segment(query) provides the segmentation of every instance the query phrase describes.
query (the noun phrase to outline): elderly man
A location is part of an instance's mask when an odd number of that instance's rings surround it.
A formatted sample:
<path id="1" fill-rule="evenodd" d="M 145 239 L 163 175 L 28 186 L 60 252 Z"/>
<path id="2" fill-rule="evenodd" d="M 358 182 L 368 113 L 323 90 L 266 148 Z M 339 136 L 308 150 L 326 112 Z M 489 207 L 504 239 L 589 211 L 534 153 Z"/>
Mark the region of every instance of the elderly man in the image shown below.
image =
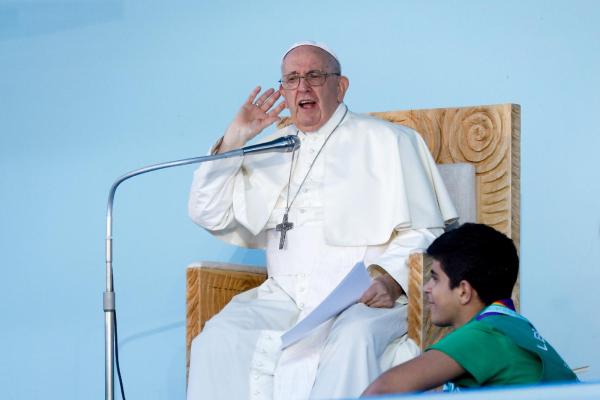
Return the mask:
<path id="1" fill-rule="evenodd" d="M 279 119 L 279 115 L 286 105 L 291 114 L 292 125 L 279 130 L 266 140 L 285 135 L 297 135 L 302 143 L 298 153 L 272 153 L 240 159 L 229 159 L 203 165 L 195 172 L 189 202 L 189 212 L 192 220 L 218 237 L 236 245 L 266 248 L 268 278 L 262 286 L 236 296 L 219 314 L 209 321 L 192 344 L 188 399 L 293 399 L 351 397 L 358 396 L 382 371 L 417 354 L 405 338 L 406 318 L 407 259 L 411 251 L 426 248 L 456 214 L 426 146 L 417 132 L 373 118 L 351 113 L 343 102 L 350 81 L 342 75 L 338 58 L 325 44 L 303 42 L 294 45 L 283 55 L 280 90 L 253 90 L 212 152 L 222 152 L 240 147 Z M 359 302 L 323 325 L 299 342 L 282 350 L 280 336 L 313 310 L 332 290 L 357 262 L 364 262 L 374 280 Z M 285 101 L 277 105 L 280 95 Z"/>

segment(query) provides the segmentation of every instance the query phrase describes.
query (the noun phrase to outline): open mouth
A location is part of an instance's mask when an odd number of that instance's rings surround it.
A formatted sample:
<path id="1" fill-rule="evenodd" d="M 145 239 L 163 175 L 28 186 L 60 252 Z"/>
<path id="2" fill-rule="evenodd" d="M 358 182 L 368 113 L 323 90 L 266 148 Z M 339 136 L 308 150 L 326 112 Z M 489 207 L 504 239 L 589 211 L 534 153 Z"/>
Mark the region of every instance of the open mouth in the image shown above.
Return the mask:
<path id="1" fill-rule="evenodd" d="M 316 107 L 316 101 L 308 99 L 304 100 L 300 100 L 298 103 L 298 106 L 303 109 L 312 109 Z"/>

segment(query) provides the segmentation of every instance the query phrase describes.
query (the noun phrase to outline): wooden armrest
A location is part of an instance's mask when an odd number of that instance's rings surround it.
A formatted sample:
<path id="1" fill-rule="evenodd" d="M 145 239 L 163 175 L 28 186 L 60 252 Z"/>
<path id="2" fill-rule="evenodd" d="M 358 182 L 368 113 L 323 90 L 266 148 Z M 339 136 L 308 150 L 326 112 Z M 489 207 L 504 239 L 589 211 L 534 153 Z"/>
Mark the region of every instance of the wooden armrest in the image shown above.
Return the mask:
<path id="1" fill-rule="evenodd" d="M 409 269 L 408 298 L 408 336 L 423 350 L 439 340 L 442 337 L 452 330 L 449 328 L 440 328 L 435 326 L 431 322 L 429 309 L 426 304 L 426 298 L 423 290 L 424 284 L 430 279 L 432 259 L 424 253 L 414 253 L 410 255 L 408 263 Z"/>
<path id="2" fill-rule="evenodd" d="M 188 266 L 186 275 L 186 364 L 188 369 L 192 339 L 199 334 L 208 320 L 217 313 L 237 294 L 258 286 L 266 280 L 267 274 L 265 268 L 245 265 L 210 262 L 200 262 Z"/>

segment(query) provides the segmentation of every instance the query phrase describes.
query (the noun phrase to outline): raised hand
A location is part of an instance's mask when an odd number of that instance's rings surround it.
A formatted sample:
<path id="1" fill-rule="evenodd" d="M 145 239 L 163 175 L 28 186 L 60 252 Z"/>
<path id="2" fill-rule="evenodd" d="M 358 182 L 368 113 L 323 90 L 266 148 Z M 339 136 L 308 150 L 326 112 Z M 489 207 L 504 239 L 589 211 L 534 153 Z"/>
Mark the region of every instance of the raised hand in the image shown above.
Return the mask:
<path id="1" fill-rule="evenodd" d="M 250 94 L 247 99 L 241 107 L 226 131 L 218 152 L 223 152 L 242 147 L 250 140 L 260 133 L 263 129 L 280 120 L 279 115 L 285 107 L 285 101 L 273 107 L 275 103 L 282 94 L 272 88 L 267 90 L 258 96 L 261 89 L 259 85 Z"/>

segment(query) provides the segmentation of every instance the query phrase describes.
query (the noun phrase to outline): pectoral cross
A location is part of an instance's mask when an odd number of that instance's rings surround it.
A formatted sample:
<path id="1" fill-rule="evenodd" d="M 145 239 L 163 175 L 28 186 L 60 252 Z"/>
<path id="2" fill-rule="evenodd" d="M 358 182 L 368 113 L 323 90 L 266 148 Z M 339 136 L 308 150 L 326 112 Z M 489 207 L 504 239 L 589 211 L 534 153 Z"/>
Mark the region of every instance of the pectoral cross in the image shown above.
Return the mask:
<path id="1" fill-rule="evenodd" d="M 285 244 L 287 231 L 292 229 L 294 224 L 290 222 L 288 222 L 288 213 L 286 212 L 283 217 L 282 222 L 282 223 L 276 225 L 276 230 L 280 232 L 280 236 L 279 249 L 283 249 Z"/>

